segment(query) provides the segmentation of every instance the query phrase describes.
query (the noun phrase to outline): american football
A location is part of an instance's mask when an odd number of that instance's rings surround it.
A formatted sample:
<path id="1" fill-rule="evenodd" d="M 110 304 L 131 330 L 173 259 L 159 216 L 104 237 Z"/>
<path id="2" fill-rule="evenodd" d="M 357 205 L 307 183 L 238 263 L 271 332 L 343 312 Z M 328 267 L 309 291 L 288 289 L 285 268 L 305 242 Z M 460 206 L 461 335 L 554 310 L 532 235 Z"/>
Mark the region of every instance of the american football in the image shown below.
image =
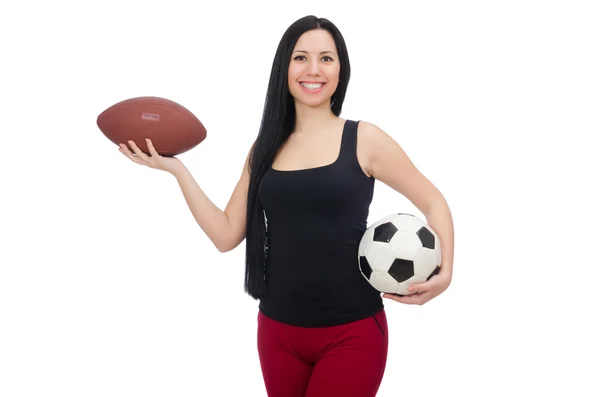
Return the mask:
<path id="1" fill-rule="evenodd" d="M 196 146 L 206 138 L 207 132 L 201 121 L 190 111 L 183 106 L 171 100 L 158 97 L 137 97 L 124 100 L 109 107 L 97 116 L 97 126 L 107 138 L 117 145 L 121 143 L 128 145 L 128 141 L 132 140 L 145 153 L 150 155 L 145 139 L 149 138 L 159 155 L 171 157 L 188 151 Z"/>

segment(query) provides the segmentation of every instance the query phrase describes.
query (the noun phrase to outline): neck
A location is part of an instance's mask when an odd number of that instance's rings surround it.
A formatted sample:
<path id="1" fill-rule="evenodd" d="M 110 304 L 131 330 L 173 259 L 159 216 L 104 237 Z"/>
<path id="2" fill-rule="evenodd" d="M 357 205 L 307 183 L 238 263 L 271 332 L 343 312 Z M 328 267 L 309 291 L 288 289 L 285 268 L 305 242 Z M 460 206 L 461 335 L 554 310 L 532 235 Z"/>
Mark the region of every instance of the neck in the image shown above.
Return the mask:
<path id="1" fill-rule="evenodd" d="M 332 111 L 328 101 L 316 107 L 308 106 L 295 100 L 296 120 L 294 130 L 294 132 L 301 133 L 310 133 L 322 130 L 332 123 L 340 119 Z"/>

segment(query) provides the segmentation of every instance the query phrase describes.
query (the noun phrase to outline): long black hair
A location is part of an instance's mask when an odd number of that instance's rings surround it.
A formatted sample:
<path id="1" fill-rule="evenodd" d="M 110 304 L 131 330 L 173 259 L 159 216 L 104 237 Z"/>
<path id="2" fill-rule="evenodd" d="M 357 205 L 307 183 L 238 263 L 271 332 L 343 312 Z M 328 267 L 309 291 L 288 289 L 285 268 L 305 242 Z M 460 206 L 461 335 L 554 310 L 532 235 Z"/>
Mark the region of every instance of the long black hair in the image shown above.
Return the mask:
<path id="1" fill-rule="evenodd" d="M 331 99 L 331 110 L 336 116 L 340 116 L 350 77 L 350 66 L 348 54 L 344 39 L 337 27 L 327 19 L 309 15 L 294 22 L 283 34 L 275 54 L 269 81 L 259 133 L 251 151 L 249 163 L 250 167 L 250 177 L 247 201 L 245 291 L 256 300 L 267 294 L 266 260 L 267 250 L 267 220 L 258 195 L 259 184 L 266 171 L 271 165 L 282 144 L 287 140 L 293 129 L 296 121 L 295 105 L 288 86 L 288 70 L 292 53 L 297 41 L 302 34 L 312 29 L 324 29 L 331 34 L 337 48 L 340 65 L 339 83 Z"/>

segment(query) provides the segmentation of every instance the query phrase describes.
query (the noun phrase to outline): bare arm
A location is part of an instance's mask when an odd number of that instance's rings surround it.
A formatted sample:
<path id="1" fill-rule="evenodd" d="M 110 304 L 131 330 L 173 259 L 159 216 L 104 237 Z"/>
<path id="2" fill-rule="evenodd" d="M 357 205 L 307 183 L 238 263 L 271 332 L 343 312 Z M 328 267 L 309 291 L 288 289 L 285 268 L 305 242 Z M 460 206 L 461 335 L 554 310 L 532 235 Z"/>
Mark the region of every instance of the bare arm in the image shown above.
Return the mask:
<path id="1" fill-rule="evenodd" d="M 178 182 L 189 208 L 198 224 L 220 252 L 226 252 L 234 249 L 244 240 L 246 228 L 246 209 L 248 185 L 250 177 L 249 172 L 249 154 L 248 154 L 239 180 L 224 211 L 220 209 L 212 202 L 198 185 L 189 170 L 184 166 L 179 167 L 173 174 Z"/>
<path id="2" fill-rule="evenodd" d="M 370 175 L 386 184 L 407 198 L 425 215 L 427 222 L 436 232 L 439 236 L 442 249 L 442 263 L 440 276 L 444 277 L 449 284 L 452 277 L 454 253 L 454 231 L 452 215 L 445 198 L 435 185 L 415 166 L 403 149 L 393 138 L 376 126 L 367 122 L 361 122 L 360 130 L 361 136 L 367 155 L 367 167 Z"/>

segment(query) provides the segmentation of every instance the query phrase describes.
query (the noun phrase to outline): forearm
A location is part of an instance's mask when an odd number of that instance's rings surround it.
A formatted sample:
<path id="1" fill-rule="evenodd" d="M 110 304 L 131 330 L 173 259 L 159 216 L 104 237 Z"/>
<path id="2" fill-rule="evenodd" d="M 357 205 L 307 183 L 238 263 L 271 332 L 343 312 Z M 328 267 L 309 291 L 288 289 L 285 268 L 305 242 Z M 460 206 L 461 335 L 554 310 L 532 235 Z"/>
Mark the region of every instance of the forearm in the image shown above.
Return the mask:
<path id="1" fill-rule="evenodd" d="M 440 241 L 442 253 L 442 261 L 440 275 L 448 279 L 449 283 L 452 278 L 454 253 L 454 229 L 452 215 L 448 205 L 444 197 L 440 195 L 440 198 L 433 203 L 425 214 L 429 226 L 431 226 L 438 236 Z"/>
<path id="2" fill-rule="evenodd" d="M 232 228 L 225 212 L 217 207 L 208 197 L 199 186 L 192 175 L 186 167 L 182 166 L 177 171 L 173 173 L 180 187 L 189 208 L 197 223 L 219 251 L 223 252 L 228 250 L 230 237 L 232 234 Z"/>

